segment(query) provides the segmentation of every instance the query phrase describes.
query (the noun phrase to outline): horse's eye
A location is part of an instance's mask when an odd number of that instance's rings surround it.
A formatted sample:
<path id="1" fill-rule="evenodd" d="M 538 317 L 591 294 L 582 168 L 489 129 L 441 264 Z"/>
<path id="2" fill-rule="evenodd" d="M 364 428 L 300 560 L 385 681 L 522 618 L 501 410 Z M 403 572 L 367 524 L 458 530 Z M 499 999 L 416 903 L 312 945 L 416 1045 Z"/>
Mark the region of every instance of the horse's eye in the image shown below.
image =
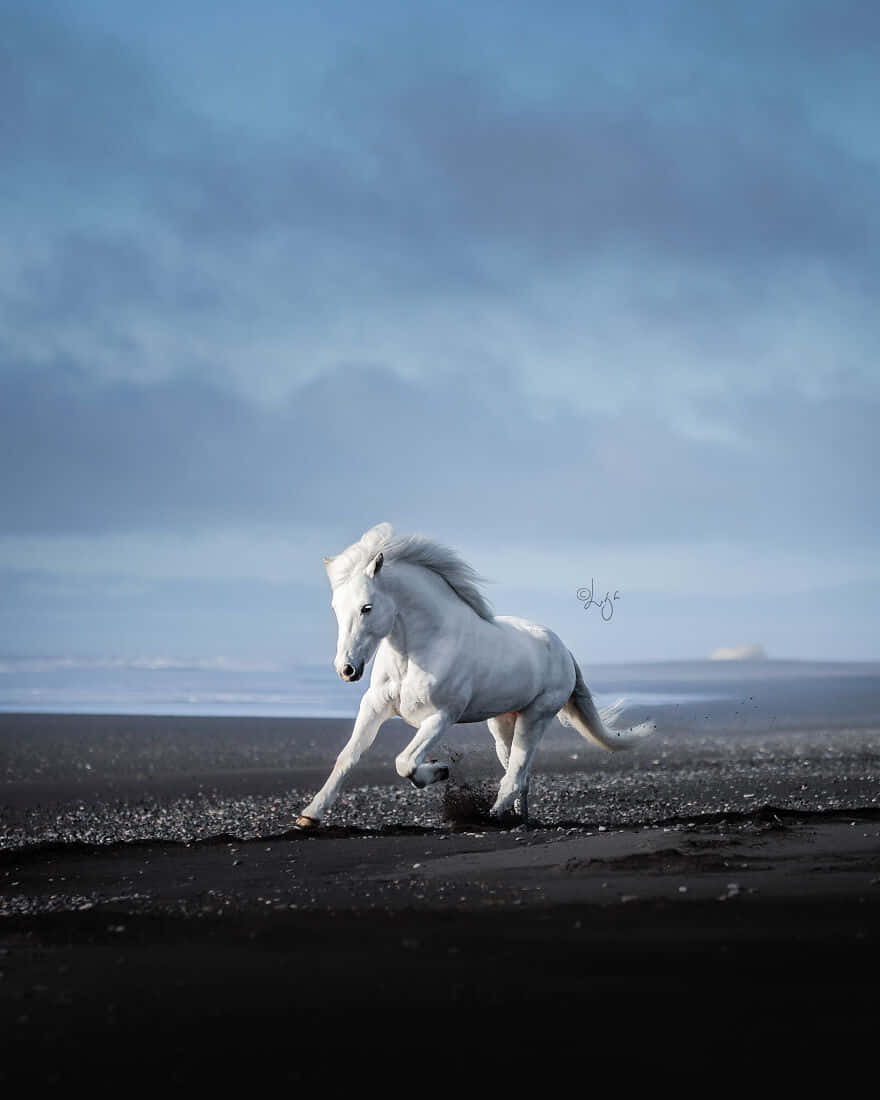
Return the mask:
<path id="1" fill-rule="evenodd" d="M 366 604 L 362 606 L 361 611 L 362 614 L 368 614 L 372 609 L 372 604 Z"/>

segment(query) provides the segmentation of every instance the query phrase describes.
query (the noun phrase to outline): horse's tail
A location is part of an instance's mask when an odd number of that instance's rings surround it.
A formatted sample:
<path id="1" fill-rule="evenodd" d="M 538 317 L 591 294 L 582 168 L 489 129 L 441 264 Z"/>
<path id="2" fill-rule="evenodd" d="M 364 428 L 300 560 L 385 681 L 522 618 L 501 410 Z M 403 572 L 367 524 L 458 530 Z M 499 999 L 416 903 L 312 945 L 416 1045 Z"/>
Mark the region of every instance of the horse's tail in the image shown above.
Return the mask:
<path id="1" fill-rule="evenodd" d="M 621 699 L 608 707 L 597 709 L 577 662 L 572 655 L 576 679 L 573 691 L 568 701 L 557 716 L 563 725 L 574 729 L 586 739 L 608 750 L 615 751 L 628 748 L 653 732 L 655 725 L 651 722 L 645 722 L 625 730 L 614 729 L 613 724 L 625 707 L 625 700 Z"/>

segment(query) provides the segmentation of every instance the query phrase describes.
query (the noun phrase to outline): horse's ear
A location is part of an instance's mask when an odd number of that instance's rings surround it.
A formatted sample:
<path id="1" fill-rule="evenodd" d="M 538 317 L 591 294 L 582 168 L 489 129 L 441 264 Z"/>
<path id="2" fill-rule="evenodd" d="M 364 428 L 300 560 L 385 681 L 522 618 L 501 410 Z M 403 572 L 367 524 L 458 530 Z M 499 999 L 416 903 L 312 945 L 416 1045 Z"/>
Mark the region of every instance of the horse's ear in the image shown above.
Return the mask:
<path id="1" fill-rule="evenodd" d="M 330 557 L 324 556 L 322 560 L 327 568 L 333 561 L 335 557 Z"/>
<path id="2" fill-rule="evenodd" d="M 382 567 L 384 560 L 384 556 L 382 552 L 379 552 L 368 564 L 365 571 L 367 576 L 374 577 L 378 574 Z"/>

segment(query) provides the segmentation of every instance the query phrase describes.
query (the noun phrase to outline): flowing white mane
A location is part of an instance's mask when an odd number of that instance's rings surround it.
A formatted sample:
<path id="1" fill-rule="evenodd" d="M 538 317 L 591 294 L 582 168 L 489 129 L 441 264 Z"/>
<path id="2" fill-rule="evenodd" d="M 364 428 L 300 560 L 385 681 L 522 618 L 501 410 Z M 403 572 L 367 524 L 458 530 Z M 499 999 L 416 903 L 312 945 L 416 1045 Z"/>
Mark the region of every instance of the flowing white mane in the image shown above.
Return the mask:
<path id="1" fill-rule="evenodd" d="M 468 604 L 481 618 L 492 622 L 494 616 L 491 606 L 479 587 L 483 578 L 452 549 L 434 540 L 418 535 L 393 536 L 391 525 L 383 523 L 365 533 L 360 540 L 332 559 L 325 559 L 328 575 L 333 589 L 343 584 L 381 551 L 387 566 L 395 562 L 404 562 L 431 570 L 442 578 L 464 602 Z"/>

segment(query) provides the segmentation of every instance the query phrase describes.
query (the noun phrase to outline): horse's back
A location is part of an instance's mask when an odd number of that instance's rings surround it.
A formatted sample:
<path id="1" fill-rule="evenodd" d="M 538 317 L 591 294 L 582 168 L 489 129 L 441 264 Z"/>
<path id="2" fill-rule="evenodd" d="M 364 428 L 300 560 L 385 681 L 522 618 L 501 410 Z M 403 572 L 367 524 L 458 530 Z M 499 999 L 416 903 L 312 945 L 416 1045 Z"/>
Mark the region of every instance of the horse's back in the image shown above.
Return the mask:
<path id="1" fill-rule="evenodd" d="M 525 644 L 527 648 L 535 648 L 546 651 L 547 656 L 552 658 L 568 656 L 569 651 L 557 634 L 546 626 L 519 617 L 509 616 L 496 616 L 493 621 L 496 625 L 500 627 L 505 637 L 515 644 Z"/>

